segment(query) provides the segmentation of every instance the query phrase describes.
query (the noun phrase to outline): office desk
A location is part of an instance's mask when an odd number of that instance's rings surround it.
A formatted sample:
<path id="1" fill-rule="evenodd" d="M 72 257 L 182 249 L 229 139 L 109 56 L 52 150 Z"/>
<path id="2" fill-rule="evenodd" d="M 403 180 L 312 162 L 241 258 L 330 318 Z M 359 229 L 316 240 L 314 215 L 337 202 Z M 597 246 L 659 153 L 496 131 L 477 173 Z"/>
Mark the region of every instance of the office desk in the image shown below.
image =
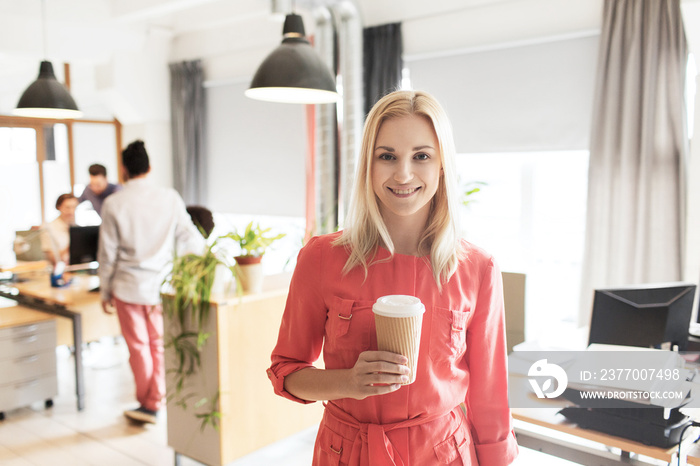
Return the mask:
<path id="1" fill-rule="evenodd" d="M 0 297 L 10 298 L 22 305 L 69 319 L 70 323 L 62 318 L 57 321 L 57 344 L 73 345 L 74 349 L 77 406 L 79 411 L 84 408 L 84 382 L 82 360 L 82 342 L 93 341 L 105 336 L 116 336 L 121 334 L 117 317 L 104 314 L 101 308 L 100 293 L 88 291 L 99 283 L 98 276 L 75 275 L 70 285 L 62 288 L 51 287 L 48 271 L 22 275 L 24 282 L 0 285 Z"/>
<path id="2" fill-rule="evenodd" d="M 676 459 L 677 447 L 663 448 L 646 445 L 641 443 L 591 430 L 580 428 L 557 413 L 560 408 L 543 408 L 541 409 L 512 409 L 513 417 L 516 421 L 515 430 L 519 445 L 581 464 L 594 464 L 602 466 L 610 466 L 622 463 L 636 465 L 647 465 L 652 464 L 632 458 L 632 453 L 663 461 L 670 464 Z M 530 428 L 531 424 L 572 436 L 571 440 L 555 439 L 550 436 L 538 433 Z M 586 440 L 615 449 L 620 449 L 619 454 L 578 444 L 579 440 Z"/>
<path id="3" fill-rule="evenodd" d="M 49 262 L 45 260 L 39 261 L 17 261 L 15 265 L 11 266 L 0 266 L 0 272 L 10 272 L 16 274 L 30 272 L 43 271 L 47 270 L 49 266 Z"/>
<path id="4" fill-rule="evenodd" d="M 692 446 L 688 447 L 686 463 L 687 465 L 700 466 L 700 445 L 694 444 Z"/>
<path id="5" fill-rule="evenodd" d="M 642 443 L 592 430 L 581 428 L 566 419 L 563 415 L 557 414 L 562 403 L 549 400 L 537 400 L 542 402 L 542 408 L 510 408 L 515 422 L 515 430 L 519 445 L 582 464 L 594 464 L 602 466 L 609 466 L 621 464 L 647 465 L 651 463 L 632 458 L 632 453 L 670 463 L 676 458 L 677 447 L 663 448 L 646 445 Z M 510 374 L 509 383 L 518 388 L 517 393 L 534 397 L 529 391 L 527 377 Z M 530 427 L 537 426 L 570 436 L 570 440 L 558 439 L 543 435 Z M 584 445 L 591 442 L 620 450 L 618 454 Z M 518 406 L 517 400 L 511 400 L 511 406 Z M 683 445 L 687 449 L 691 445 Z"/>
<path id="6" fill-rule="evenodd" d="M 27 280 L 19 283 L 11 284 L 21 296 L 37 300 L 42 303 L 72 311 L 80 314 L 82 327 L 81 342 L 87 342 L 96 341 L 105 336 L 120 336 L 121 332 L 116 315 L 108 315 L 103 312 L 101 305 L 101 297 L 99 292 L 89 291 L 99 285 L 99 279 L 96 275 L 78 274 L 73 274 L 71 282 L 69 286 L 59 288 L 51 287 L 48 274 L 42 273 L 26 276 Z M 57 324 L 57 345 L 76 346 L 72 329 L 70 323 L 65 320 L 59 320 Z"/>

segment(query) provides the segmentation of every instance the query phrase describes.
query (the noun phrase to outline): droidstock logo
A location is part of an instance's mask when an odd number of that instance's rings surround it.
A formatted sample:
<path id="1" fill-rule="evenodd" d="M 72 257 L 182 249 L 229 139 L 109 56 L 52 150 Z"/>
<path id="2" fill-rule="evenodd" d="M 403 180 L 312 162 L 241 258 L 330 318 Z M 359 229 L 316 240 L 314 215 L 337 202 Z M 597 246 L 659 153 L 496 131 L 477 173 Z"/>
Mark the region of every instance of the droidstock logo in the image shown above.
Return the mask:
<path id="1" fill-rule="evenodd" d="M 540 359 L 531 365 L 528 372 L 528 376 L 537 378 L 539 379 L 529 378 L 529 382 L 538 398 L 555 398 L 562 394 L 566 388 L 568 381 L 567 373 L 557 364 L 547 363 L 547 359 Z M 546 377 L 541 388 L 537 380 Z M 552 389 L 552 379 L 556 380 L 556 389 Z"/>

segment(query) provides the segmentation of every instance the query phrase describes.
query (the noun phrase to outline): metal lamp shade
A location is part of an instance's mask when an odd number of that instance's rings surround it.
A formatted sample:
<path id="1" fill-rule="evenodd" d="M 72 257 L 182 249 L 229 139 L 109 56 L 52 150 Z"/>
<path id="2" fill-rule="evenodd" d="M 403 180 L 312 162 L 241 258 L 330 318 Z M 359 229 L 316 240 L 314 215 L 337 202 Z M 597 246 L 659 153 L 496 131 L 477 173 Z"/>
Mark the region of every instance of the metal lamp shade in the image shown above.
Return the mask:
<path id="1" fill-rule="evenodd" d="M 13 114 L 20 116 L 61 119 L 79 118 L 82 116 L 82 112 L 78 110 L 77 105 L 65 86 L 56 79 L 51 62 L 46 61 L 42 61 L 40 65 L 39 77 L 24 91 Z"/>
<path id="2" fill-rule="evenodd" d="M 317 104 L 322 103 L 332 103 L 337 101 L 339 97 L 337 93 L 334 79 L 327 65 L 323 63 L 304 36 L 303 26 L 300 15 L 288 15 L 285 24 L 285 37 L 280 45 L 268 55 L 259 67 L 253 78 L 250 88 L 245 91 L 245 95 L 253 99 L 276 102 Z"/>

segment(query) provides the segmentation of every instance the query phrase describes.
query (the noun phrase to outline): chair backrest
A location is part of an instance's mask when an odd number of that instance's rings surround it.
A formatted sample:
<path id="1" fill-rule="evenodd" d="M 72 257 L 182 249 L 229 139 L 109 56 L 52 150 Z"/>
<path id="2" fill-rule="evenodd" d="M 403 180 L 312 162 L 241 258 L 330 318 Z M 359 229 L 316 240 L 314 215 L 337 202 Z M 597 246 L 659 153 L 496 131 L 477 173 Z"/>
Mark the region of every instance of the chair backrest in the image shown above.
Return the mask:
<path id="1" fill-rule="evenodd" d="M 39 230 L 28 230 L 26 231 L 16 231 L 16 236 L 19 241 L 15 251 L 17 261 L 37 261 L 44 260 L 45 258 L 41 245 L 40 232 Z"/>
<path id="2" fill-rule="evenodd" d="M 510 353 L 514 346 L 525 341 L 525 291 L 526 275 L 521 273 L 502 272 L 503 282 L 506 323 L 507 351 Z"/>

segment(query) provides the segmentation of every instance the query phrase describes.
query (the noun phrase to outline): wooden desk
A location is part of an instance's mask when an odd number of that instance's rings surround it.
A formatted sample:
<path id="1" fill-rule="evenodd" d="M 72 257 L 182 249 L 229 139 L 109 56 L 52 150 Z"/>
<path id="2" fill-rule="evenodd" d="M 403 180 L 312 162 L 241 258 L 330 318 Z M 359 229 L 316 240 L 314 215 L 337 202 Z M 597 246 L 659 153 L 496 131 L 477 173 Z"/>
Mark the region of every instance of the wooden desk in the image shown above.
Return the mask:
<path id="1" fill-rule="evenodd" d="M 687 454 L 686 465 L 700 466 L 700 445 L 694 444 L 690 446 Z"/>
<path id="2" fill-rule="evenodd" d="M 23 296 L 37 300 L 46 304 L 63 308 L 80 314 L 82 326 L 81 341 L 86 342 L 96 341 L 105 336 L 121 336 L 121 330 L 116 315 L 108 315 L 103 312 L 101 305 L 101 297 L 99 292 L 89 291 L 99 285 L 99 279 L 96 275 L 78 274 L 72 274 L 70 285 L 59 288 L 51 287 L 48 273 L 27 275 L 28 280 L 11 285 Z M 77 346 L 74 339 L 71 323 L 62 319 L 57 322 L 57 345 Z"/>
<path id="3" fill-rule="evenodd" d="M 562 403 L 549 400 L 537 400 L 542 403 L 542 408 L 511 408 L 512 417 L 516 420 L 515 431 L 520 445 L 566 459 L 581 464 L 594 464 L 602 466 L 615 465 L 622 463 L 636 465 L 647 465 L 651 463 L 633 459 L 631 453 L 670 463 L 676 458 L 677 446 L 664 448 L 646 445 L 642 443 L 592 430 L 581 428 L 569 421 L 562 414 L 557 414 Z M 537 433 L 528 427 L 534 425 L 572 436 L 572 441 L 552 439 Z M 527 377 L 510 374 L 508 383 L 517 388 L 517 393 L 529 394 L 527 386 Z M 577 444 L 580 439 L 620 450 L 620 455 Z M 511 406 L 518 406 L 516 399 L 511 401 Z"/>
<path id="4" fill-rule="evenodd" d="M 203 348 L 201 356 L 202 365 L 194 375 L 186 380 L 184 393 L 195 393 L 185 410 L 170 398 L 167 406 L 168 444 L 176 453 L 176 465 L 180 454 L 212 466 L 221 466 L 262 447 L 319 423 L 323 412 L 323 405 L 319 402 L 307 405 L 296 403 L 275 395 L 265 370 L 270 366 L 270 356 L 276 343 L 287 295 L 290 275 L 264 277 L 263 292 L 242 296 L 213 296 L 209 318 L 203 330 L 211 334 Z M 221 414 L 218 431 L 208 425 L 200 431 L 201 420 L 196 417 L 197 410 L 193 405 L 201 396 L 212 397 L 219 393 L 218 410 Z M 169 394 L 173 392 L 174 374 L 170 370 L 176 365 L 174 350 L 166 346 L 165 352 L 166 370 L 166 384 Z M 178 325 L 174 328 L 165 316 L 165 341 L 180 331 Z"/>
<path id="5" fill-rule="evenodd" d="M 98 276 L 74 275 L 70 285 L 62 288 L 51 287 L 48 272 L 36 272 L 22 276 L 26 281 L 4 285 L 0 285 L 0 296 L 13 300 L 22 305 L 62 317 L 70 320 L 61 319 L 57 320 L 57 344 L 74 345 L 74 355 L 77 404 L 78 410 L 84 409 L 84 381 L 82 361 L 82 342 L 93 341 L 105 336 L 115 336 L 121 334 L 117 317 L 104 314 L 101 308 L 100 293 L 88 291 L 99 284 Z"/>
<path id="6" fill-rule="evenodd" d="M 520 426 L 516 422 L 515 431 L 520 445 L 582 464 L 594 464 L 602 466 L 611 466 L 621 463 L 639 465 L 646 465 L 651 464 L 632 459 L 632 453 L 663 461 L 667 463 L 673 462 L 677 452 L 677 446 L 666 448 L 656 447 L 595 431 L 581 428 L 567 420 L 561 415 L 557 414 L 558 408 L 512 409 L 512 415 L 515 421 L 521 421 L 526 425 Z M 575 437 L 571 442 L 563 440 L 558 441 L 532 432 L 527 425 L 536 425 Z M 581 445 L 576 445 L 573 440 L 586 440 L 620 450 L 620 454 L 616 454 Z"/>
<path id="7" fill-rule="evenodd" d="M 17 261 L 15 265 L 11 266 L 0 266 L 0 272 L 10 272 L 16 274 L 30 272 L 43 271 L 47 270 L 49 266 L 49 262 L 45 260 L 40 261 Z"/>

